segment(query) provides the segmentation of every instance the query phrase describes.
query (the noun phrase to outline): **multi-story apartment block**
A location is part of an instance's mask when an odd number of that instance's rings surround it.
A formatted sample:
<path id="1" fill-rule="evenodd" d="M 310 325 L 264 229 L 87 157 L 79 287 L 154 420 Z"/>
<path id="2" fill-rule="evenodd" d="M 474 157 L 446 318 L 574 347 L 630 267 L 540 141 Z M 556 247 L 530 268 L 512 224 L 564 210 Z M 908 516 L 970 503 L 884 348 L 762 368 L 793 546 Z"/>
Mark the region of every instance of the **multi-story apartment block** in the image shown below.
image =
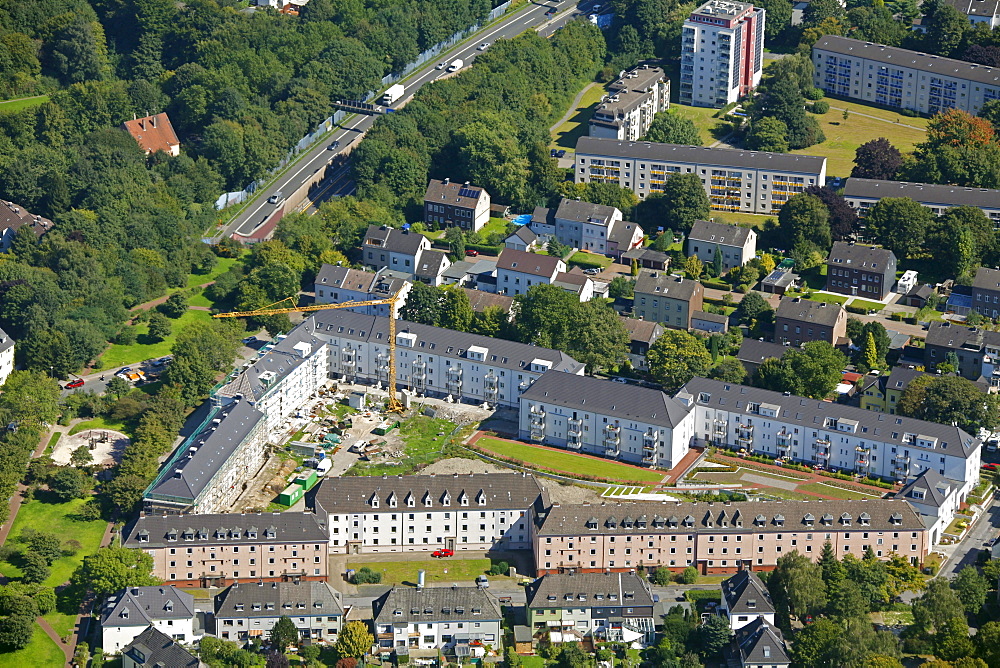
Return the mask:
<path id="1" fill-rule="evenodd" d="M 689 408 L 659 390 L 581 376 L 550 371 L 538 379 L 521 395 L 519 418 L 519 436 L 524 440 L 555 445 L 571 450 L 652 467 L 671 468 L 679 463 L 688 450 L 694 434 L 692 421 L 686 420 Z"/>
<path id="2" fill-rule="evenodd" d="M 714 263 L 716 248 L 721 252 L 723 272 L 741 266 L 755 257 L 757 235 L 755 229 L 710 221 L 699 220 L 694 222 L 692 229 L 687 239 L 688 256 L 695 255 L 707 265 Z"/>
<path id="3" fill-rule="evenodd" d="M 863 380 L 859 392 L 861 409 L 895 415 L 896 407 L 903 393 L 913 380 L 926 374 L 924 372 L 903 367 L 894 367 L 889 374 L 868 374 Z"/>
<path id="4" fill-rule="evenodd" d="M 405 305 L 405 299 L 411 287 L 409 282 L 392 275 L 385 268 L 373 273 L 341 266 L 323 264 L 314 281 L 315 300 L 316 304 L 325 304 L 342 303 L 350 301 L 378 301 L 398 295 L 394 306 L 387 304 L 351 307 L 350 310 L 360 313 L 387 317 L 391 314 L 396 318 L 400 308 Z"/>
<path id="5" fill-rule="evenodd" d="M 531 286 L 554 283 L 557 275 L 566 271 L 566 265 L 560 258 L 506 248 L 501 251 L 497 264 L 497 290 L 499 294 L 513 296 L 527 293 Z"/>
<path id="6" fill-rule="evenodd" d="M 343 554 L 410 552 L 430 552 L 443 548 L 455 551 L 513 550 L 530 548 L 532 521 L 547 505 L 547 495 L 535 477 L 512 473 L 505 474 L 385 476 L 381 478 L 341 477 L 324 479 L 315 493 L 315 503 L 328 518 L 330 551 Z"/>
<path id="7" fill-rule="evenodd" d="M 1000 26 L 1000 2 L 997 0 L 945 0 L 945 3 L 951 6 L 966 16 L 973 25 L 984 24 L 991 30 Z"/>
<path id="8" fill-rule="evenodd" d="M 118 653 L 148 627 L 154 627 L 174 640 L 185 643 L 192 643 L 197 637 L 195 633 L 195 623 L 196 612 L 192 595 L 173 586 L 130 587 L 119 591 L 107 597 L 101 612 L 102 647 L 106 653 Z"/>
<path id="9" fill-rule="evenodd" d="M 607 94 L 598 105 L 589 122 L 589 135 L 593 137 L 604 137 L 622 140 L 636 141 L 646 134 L 656 113 L 669 109 L 670 83 L 662 68 L 644 64 L 622 73 L 618 79 L 609 85 Z"/>
<path id="10" fill-rule="evenodd" d="M 781 630 L 762 618 L 761 617 L 737 630 L 726 653 L 728 665 L 737 668 L 789 668 L 792 662 Z"/>
<path id="11" fill-rule="evenodd" d="M 384 226 L 370 225 L 363 240 L 361 250 L 363 264 L 368 268 L 375 270 L 386 268 L 404 274 L 415 274 L 420 259 L 423 254 L 431 251 L 431 241 L 423 235 L 409 230 L 401 230 Z"/>
<path id="12" fill-rule="evenodd" d="M 839 556 L 850 554 L 860 558 L 869 546 L 879 559 L 888 559 L 893 552 L 918 565 L 925 559 L 931 545 L 921 515 L 905 500 L 842 501 L 824 500 L 807 501 L 706 503 L 684 502 L 656 504 L 638 503 L 562 506 L 555 504 L 537 527 L 534 551 L 537 576 L 565 572 L 629 572 L 663 567 L 678 571 L 693 565 L 703 574 L 734 573 L 740 569 L 772 570 L 779 558 L 795 550 L 816 561 L 828 541 Z"/>
<path id="13" fill-rule="evenodd" d="M 681 78 L 680 103 L 689 105 L 721 108 L 749 94 L 760 82 L 763 66 L 765 10 L 750 3 L 711 0 L 694 11 L 683 24 L 681 47 Z"/>
<path id="14" fill-rule="evenodd" d="M 563 198 L 555 212 L 555 236 L 559 243 L 583 250 L 604 254 L 608 251 L 607 244 L 609 231 L 614 223 L 622 220 L 622 212 L 614 207 Z"/>
<path id="15" fill-rule="evenodd" d="M 424 588 L 394 587 L 373 602 L 373 622 L 378 653 L 416 654 L 421 651 L 478 657 L 483 657 L 487 645 L 502 653 L 502 616 L 499 603 L 486 589 L 454 586 Z"/>
<path id="16" fill-rule="evenodd" d="M 655 634 L 654 600 L 648 580 L 635 573 L 570 573 L 548 574 L 525 586 L 527 625 L 536 635 L 548 632 L 550 642 L 576 642 L 583 638 L 598 642 L 650 642 Z M 552 634 L 558 634 L 554 640 Z"/>
<path id="17" fill-rule="evenodd" d="M 14 371 L 14 350 L 15 342 L 7 333 L 0 329 L 0 387 L 2 387 L 8 376 Z"/>
<path id="18" fill-rule="evenodd" d="M 896 281 L 896 271 L 897 259 L 893 252 L 886 249 L 839 241 L 834 243 L 826 263 L 828 268 L 826 290 L 832 292 L 848 295 L 859 296 L 878 301 L 883 300 L 889 295 Z"/>
<path id="19" fill-rule="evenodd" d="M 443 180 L 431 179 L 426 190 L 424 201 L 424 223 L 446 226 L 458 226 L 466 230 L 479 231 L 489 222 L 491 197 L 484 188 L 471 186 L 469 182 L 462 183 L 452 182 L 449 177 Z"/>
<path id="20" fill-rule="evenodd" d="M 1000 270 L 984 267 L 980 267 L 977 272 L 972 285 L 972 308 L 985 317 L 995 319 L 1000 317 Z"/>
<path id="21" fill-rule="evenodd" d="M 862 217 L 883 197 L 907 197 L 928 208 L 937 215 L 943 214 L 950 208 L 960 206 L 970 206 L 978 208 L 993 222 L 995 229 L 1000 227 L 1000 190 L 995 190 L 942 185 L 853 178 L 848 179 L 844 187 L 844 196 L 849 205 Z"/>
<path id="22" fill-rule="evenodd" d="M 520 393 L 545 372 L 551 369 L 582 375 L 585 365 L 559 351 L 535 346 L 403 321 L 396 325 L 396 356 L 397 386 L 421 395 L 452 398 L 456 400 L 516 407 Z M 330 370 L 332 375 L 356 382 L 386 383 L 388 379 L 388 319 L 335 310 L 314 314 L 316 336 L 327 343 L 330 351 Z"/>
<path id="23" fill-rule="evenodd" d="M 836 346 L 846 335 L 847 313 L 840 304 L 821 302 L 798 298 L 781 300 L 775 314 L 775 342 L 798 346 L 809 341 L 824 341 Z"/>
<path id="24" fill-rule="evenodd" d="M 730 628 L 735 631 L 760 618 L 773 625 L 775 617 L 775 608 L 768 590 L 754 572 L 750 570 L 741 570 L 735 575 L 722 582 L 721 587 L 722 596 L 718 610 L 718 614 L 726 616 L 729 622 Z"/>
<path id="25" fill-rule="evenodd" d="M 991 388 L 1000 386 L 1000 333 L 946 322 L 932 322 L 925 335 L 924 362 L 927 369 L 934 369 L 938 364 L 948 362 L 950 353 L 954 353 L 954 357 L 958 363 L 957 371 L 962 377 L 974 381 L 985 380 Z"/>
<path id="26" fill-rule="evenodd" d="M 122 546 L 142 550 L 153 557 L 153 576 L 170 584 L 185 587 L 222 587 L 236 583 L 306 580 L 325 581 L 329 575 L 328 564 L 329 533 L 325 515 L 306 512 L 193 515 L 143 515 L 126 527 L 122 537 Z"/>
<path id="27" fill-rule="evenodd" d="M 266 638 L 282 616 L 288 616 L 298 629 L 300 639 L 322 642 L 334 643 L 343 625 L 344 611 L 340 593 L 332 588 L 327 582 L 308 581 L 260 582 L 242 585 L 235 583 L 214 597 L 215 635 L 219 638 L 240 641 L 249 641 L 255 638 Z"/>
<path id="28" fill-rule="evenodd" d="M 690 329 L 692 314 L 703 310 L 704 300 L 704 289 L 699 281 L 684 278 L 680 276 L 652 270 L 640 270 L 634 288 L 633 315 L 644 320 L 659 322 L 671 328 Z"/>
<path id="29" fill-rule="evenodd" d="M 33 232 L 36 238 L 39 238 L 52 229 L 53 225 L 52 221 L 38 215 L 32 214 L 15 203 L 0 199 L 0 252 L 7 252 L 10 248 L 18 231 L 22 228 L 26 228 Z"/>
<path id="30" fill-rule="evenodd" d="M 646 142 L 628 142 L 582 136 L 577 143 L 575 180 L 579 183 L 611 183 L 631 189 L 642 199 L 648 194 L 662 192 L 666 179 L 676 174 L 693 173 L 700 177 L 712 209 L 747 213 L 776 214 L 790 197 L 811 186 L 824 184 L 826 179 L 826 157 L 760 152 L 730 149 L 698 147 Z"/>
<path id="31" fill-rule="evenodd" d="M 834 35 L 824 35 L 813 45 L 814 85 L 831 94 L 911 110 L 930 115 L 952 108 L 963 110 L 975 115 L 986 101 L 1000 97 L 1000 69 Z"/>
<path id="32" fill-rule="evenodd" d="M 962 499 L 978 482 L 982 442 L 959 427 L 866 411 L 858 407 L 804 398 L 756 388 L 695 377 L 674 397 L 694 405 L 695 435 L 701 442 L 734 449 L 741 449 L 895 481 L 906 482 L 928 469 L 957 482 Z"/>

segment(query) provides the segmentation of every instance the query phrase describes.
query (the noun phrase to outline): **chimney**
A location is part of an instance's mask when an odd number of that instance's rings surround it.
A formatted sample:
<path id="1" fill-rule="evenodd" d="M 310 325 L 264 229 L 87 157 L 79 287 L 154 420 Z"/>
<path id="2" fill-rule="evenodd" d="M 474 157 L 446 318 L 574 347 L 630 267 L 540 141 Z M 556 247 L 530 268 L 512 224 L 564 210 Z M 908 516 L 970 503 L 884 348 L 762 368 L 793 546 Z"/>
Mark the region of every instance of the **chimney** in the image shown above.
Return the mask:
<path id="1" fill-rule="evenodd" d="M 444 184 L 446 185 L 450 184 L 450 177 L 446 177 L 444 180 Z"/>
<path id="2" fill-rule="evenodd" d="M 425 570 L 421 569 L 418 572 L 417 587 L 417 591 L 422 591 L 425 585 Z"/>
<path id="3" fill-rule="evenodd" d="M 151 127 L 155 128 L 156 126 L 156 116 L 150 116 L 150 121 Z"/>

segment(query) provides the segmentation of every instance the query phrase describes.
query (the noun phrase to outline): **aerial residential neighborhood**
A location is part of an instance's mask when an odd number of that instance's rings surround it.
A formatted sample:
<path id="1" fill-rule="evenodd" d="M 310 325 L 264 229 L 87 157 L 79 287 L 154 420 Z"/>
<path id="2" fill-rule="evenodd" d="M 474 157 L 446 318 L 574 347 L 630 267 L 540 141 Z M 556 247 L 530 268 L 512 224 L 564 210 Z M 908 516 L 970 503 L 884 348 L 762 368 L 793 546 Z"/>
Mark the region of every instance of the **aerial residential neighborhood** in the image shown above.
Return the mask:
<path id="1" fill-rule="evenodd" d="M 968 668 L 1000 666 L 1000 516 L 994 503 L 1000 463 L 1000 8 L 982 0 L 661 3 L 645 0 L 448 4 L 435 0 L 350 5 L 319 0 L 172 3 L 0 2 L 0 493 L 0 665 L 165 668 L 421 666 L 523 668 Z"/>

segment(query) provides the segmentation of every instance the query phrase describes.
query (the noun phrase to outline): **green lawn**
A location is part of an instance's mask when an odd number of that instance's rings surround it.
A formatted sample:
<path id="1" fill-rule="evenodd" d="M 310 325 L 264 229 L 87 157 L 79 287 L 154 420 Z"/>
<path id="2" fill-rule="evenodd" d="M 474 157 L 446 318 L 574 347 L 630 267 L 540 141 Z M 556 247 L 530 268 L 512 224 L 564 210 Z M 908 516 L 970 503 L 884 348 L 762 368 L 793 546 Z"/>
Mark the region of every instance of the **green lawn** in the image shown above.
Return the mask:
<path id="1" fill-rule="evenodd" d="M 861 299 L 855 299 L 850 302 L 850 306 L 853 306 L 870 310 L 881 311 L 885 306 L 885 304 Z"/>
<path id="2" fill-rule="evenodd" d="M 69 431 L 69 435 L 73 435 L 89 429 L 105 429 L 127 433 L 127 428 L 124 423 L 116 421 L 103 417 L 96 417 L 80 423 L 76 425 Z"/>
<path id="3" fill-rule="evenodd" d="M 553 132 L 552 148 L 561 148 L 570 151 L 575 151 L 577 140 L 582 136 L 586 135 L 589 129 L 589 120 L 594 110 L 605 92 L 604 87 L 599 84 L 591 84 L 581 98 L 579 103 L 567 121 L 560 124 Z"/>
<path id="4" fill-rule="evenodd" d="M 570 256 L 568 260 L 568 265 L 573 266 L 580 266 L 584 268 L 597 267 L 605 268 L 609 266 L 613 263 L 613 259 L 609 257 L 595 253 L 583 251 L 577 251 Z"/>
<path id="5" fill-rule="evenodd" d="M 10 113 L 20 111 L 27 108 L 40 105 L 48 101 L 50 97 L 47 95 L 21 98 L 0 102 L 0 113 Z"/>
<path id="6" fill-rule="evenodd" d="M 765 215 L 713 210 L 709 216 L 717 222 L 732 224 L 737 224 L 747 227 L 751 226 L 758 229 L 762 229 L 767 219 L 774 219 L 777 217 Z"/>
<path id="7" fill-rule="evenodd" d="M 523 668 L 545 668 L 547 661 L 543 657 L 537 656 L 521 656 L 521 664 Z"/>
<path id="8" fill-rule="evenodd" d="M 479 233 L 484 239 L 493 234 L 503 234 L 506 230 L 508 221 L 503 218 L 491 217 L 486 225 L 481 229 Z"/>
<path id="9" fill-rule="evenodd" d="M 237 263 L 241 260 L 237 258 L 218 258 L 217 264 L 213 270 L 207 274 L 189 274 L 185 289 L 189 289 L 215 281 L 221 274 L 225 273 Z"/>
<path id="10" fill-rule="evenodd" d="M 682 117 L 690 119 L 698 129 L 701 138 L 704 146 L 709 146 L 717 140 L 712 131 L 721 120 L 713 117 L 719 111 L 714 108 L 710 108 L 689 106 L 671 102 L 670 109 Z"/>
<path id="11" fill-rule="evenodd" d="M 452 437 L 451 434 L 455 427 L 454 423 L 441 419 L 435 419 L 422 415 L 418 415 L 401 423 L 399 433 L 404 441 L 405 458 L 396 464 L 359 462 L 352 466 L 347 475 L 361 475 L 406 474 L 419 465 L 431 463 L 442 456 L 445 446 L 453 440 L 461 440 L 468 433 L 468 428 Z"/>
<path id="12" fill-rule="evenodd" d="M 198 310 L 189 310 L 179 319 L 171 320 L 172 330 L 171 335 L 162 341 L 150 343 L 148 335 L 148 325 L 144 323 L 138 325 L 138 343 L 129 345 L 112 344 L 101 358 L 105 369 L 111 370 L 124 365 L 134 364 L 147 359 L 155 359 L 169 354 L 177 333 L 189 324 L 195 322 L 206 322 L 211 320 L 210 312 Z"/>
<path id="13" fill-rule="evenodd" d="M 476 446 L 501 455 L 514 458 L 531 465 L 535 465 L 561 472 L 599 477 L 611 481 L 660 482 L 665 475 L 658 472 L 618 463 L 608 460 L 603 460 L 551 448 L 539 447 L 486 437 L 476 441 Z"/>
<path id="14" fill-rule="evenodd" d="M 457 551 L 454 558 L 432 559 L 425 561 L 412 561 L 373 563 L 348 563 L 347 568 L 356 570 L 366 566 L 374 571 L 383 573 L 382 584 L 416 583 L 418 570 L 424 570 L 426 582 L 472 581 L 479 575 L 487 573 L 492 565 L 490 559 L 466 559 Z M 487 576 L 493 578 L 509 580 L 506 576 Z"/>
<path id="15" fill-rule="evenodd" d="M 51 435 L 48 443 L 46 447 L 45 453 L 47 454 L 51 453 L 55 446 L 61 438 L 62 434 L 61 432 L 56 432 Z"/>
<path id="16" fill-rule="evenodd" d="M 813 301 L 837 304 L 843 304 L 851 297 L 844 295 L 837 295 L 839 294 L 813 292 L 807 295 L 801 295 L 805 298 Z"/>
<path id="17" fill-rule="evenodd" d="M 0 668 L 52 667 L 64 665 L 65 657 L 59 647 L 36 624 L 31 642 L 22 650 L 0 654 Z"/>
<path id="18" fill-rule="evenodd" d="M 871 494 L 871 495 L 853 491 L 845 488 L 815 482 L 802 485 L 798 489 L 811 492 L 839 499 L 851 500 L 856 499 L 868 499 L 879 498 L 881 494 Z"/>

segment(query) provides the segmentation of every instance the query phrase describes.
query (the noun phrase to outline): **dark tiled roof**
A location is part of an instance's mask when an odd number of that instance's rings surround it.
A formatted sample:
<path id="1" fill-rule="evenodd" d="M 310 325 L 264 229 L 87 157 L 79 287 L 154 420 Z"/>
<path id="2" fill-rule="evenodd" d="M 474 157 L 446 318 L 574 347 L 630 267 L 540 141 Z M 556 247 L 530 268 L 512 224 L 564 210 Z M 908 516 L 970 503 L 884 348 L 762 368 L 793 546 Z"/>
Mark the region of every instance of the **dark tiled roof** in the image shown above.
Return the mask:
<path id="1" fill-rule="evenodd" d="M 741 570 L 735 575 L 722 582 L 722 593 L 726 600 L 730 616 L 737 614 L 754 614 L 765 615 L 774 613 L 775 609 L 769 593 L 767 589 L 756 574 L 748 570 Z"/>
<path id="2" fill-rule="evenodd" d="M 506 248 L 501 251 L 496 268 L 551 278 L 556 272 L 561 259 L 552 256 Z"/>
<path id="3" fill-rule="evenodd" d="M 758 169 L 818 175 L 825 168 L 826 158 L 815 156 L 687 146 L 662 143 L 621 141 L 617 139 L 582 136 L 577 142 L 576 151 L 578 155 L 603 155 L 634 159 L 654 160 L 726 167 Z"/>
<path id="4" fill-rule="evenodd" d="M 867 179 L 852 177 L 847 180 L 844 189 L 845 198 L 879 199 L 883 197 L 908 197 L 920 203 L 947 207 L 958 206 L 970 206 L 994 209 L 1000 209 L 1000 190 L 994 190 L 954 186 Z"/>
<path id="5" fill-rule="evenodd" d="M 412 256 L 417 254 L 421 249 L 429 244 L 424 236 L 414 232 L 400 230 L 383 226 L 370 225 L 365 235 L 364 246 L 373 246 L 377 248 L 383 248 L 388 251 Z"/>
<path id="6" fill-rule="evenodd" d="M 564 198 L 560 201 L 554 217 L 560 219 L 583 222 L 596 221 L 606 225 L 615 214 L 616 208 L 614 207 Z"/>
<path id="7" fill-rule="evenodd" d="M 625 419 L 636 420 L 673 427 L 686 417 L 688 410 L 679 402 L 659 390 L 590 377 L 549 371 L 545 373 L 530 386 L 521 396 L 522 403 L 533 400 L 563 406 L 573 410 L 586 411 Z"/>
<path id="8" fill-rule="evenodd" d="M 15 345 L 15 343 L 13 339 L 0 328 L 0 353 L 4 352 Z"/>
<path id="9" fill-rule="evenodd" d="M 763 618 L 759 618 L 737 630 L 734 640 L 738 648 L 743 665 L 765 665 L 774 666 L 787 665 L 791 662 L 781 631 L 768 623 Z"/>
<path id="10" fill-rule="evenodd" d="M 552 209 L 544 207 L 537 207 L 533 210 L 531 222 L 534 223 L 549 225 L 554 225 L 554 217 L 555 213 Z"/>
<path id="11" fill-rule="evenodd" d="M 618 243 L 620 248 L 624 244 L 631 244 L 638 234 L 638 239 L 642 240 L 643 230 L 635 223 L 630 221 L 620 220 L 616 220 L 610 227 L 607 236 L 608 241 Z"/>
<path id="12" fill-rule="evenodd" d="M 526 244 L 530 244 L 538 238 L 536 234 L 532 231 L 528 225 L 522 225 L 507 238 L 509 239 L 515 237 L 519 239 Z"/>
<path id="13" fill-rule="evenodd" d="M 426 250 L 421 254 L 416 267 L 415 275 L 419 277 L 430 278 L 436 278 L 446 269 L 450 262 L 446 253 L 442 251 L 432 250 Z"/>
<path id="14" fill-rule="evenodd" d="M 599 113 L 605 115 L 604 119 L 592 118 L 590 122 L 597 124 L 617 127 L 621 118 L 646 100 L 652 87 L 666 80 L 663 68 L 642 65 L 631 69 L 622 77 L 608 85 L 609 93 L 601 103 L 595 108 L 595 114 Z M 609 121 L 608 116 L 615 120 Z"/>
<path id="15" fill-rule="evenodd" d="M 138 666 L 153 668 L 196 668 L 205 665 L 169 637 L 154 627 L 150 626 L 133 639 L 131 643 L 122 649 L 122 654 L 127 656 Z"/>
<path id="16" fill-rule="evenodd" d="M 53 222 L 47 219 L 29 212 L 17 204 L 0 199 L 0 236 L 5 230 L 9 229 L 15 232 L 23 226 L 29 226 L 38 238 L 40 237 L 52 228 Z"/>
<path id="17" fill-rule="evenodd" d="M 706 242 L 743 248 L 752 230 L 750 228 L 710 221 L 696 220 L 688 237 L 689 240 Z"/>
<path id="18" fill-rule="evenodd" d="M 430 587 L 419 590 L 414 587 L 396 587 L 391 589 L 373 602 L 373 615 L 375 623 L 411 623 L 453 621 L 498 621 L 502 618 L 498 602 L 487 590 L 476 587 Z"/>
<path id="19" fill-rule="evenodd" d="M 728 324 L 729 320 L 729 316 L 713 313 L 701 311 L 694 311 L 691 316 L 694 321 L 695 319 L 707 322 L 712 322 L 720 324 Z"/>
<path id="20" fill-rule="evenodd" d="M 481 198 L 488 195 L 483 188 L 471 185 L 465 185 L 461 182 L 449 181 L 447 184 L 444 180 L 430 179 L 425 195 L 425 202 L 439 203 L 444 202 L 456 206 L 474 209 Z"/>
<path id="21" fill-rule="evenodd" d="M 195 616 L 194 599 L 191 594 L 172 585 L 133 587 L 123 589 L 109 596 L 101 612 L 101 626 L 146 626 L 157 620 L 182 619 L 191 619 Z"/>
<path id="22" fill-rule="evenodd" d="M 822 302 L 798 298 L 782 299 L 774 317 L 831 327 L 835 326 L 844 310 L 839 304 Z"/>
<path id="23" fill-rule="evenodd" d="M 656 297 L 665 297 L 689 302 L 701 288 L 701 284 L 697 281 L 686 279 L 680 276 L 673 275 L 663 271 L 642 269 L 638 275 L 634 289 L 635 294 L 650 295 Z"/>
<path id="24" fill-rule="evenodd" d="M 466 288 L 460 288 L 469 298 L 470 304 L 474 311 L 479 312 L 484 311 L 487 307 L 494 306 L 501 308 L 504 312 L 510 313 L 515 298 L 509 296 Z"/>
<path id="25" fill-rule="evenodd" d="M 945 3 L 966 15 L 972 17 L 996 17 L 1000 12 L 1000 0 L 945 0 Z"/>
<path id="26" fill-rule="evenodd" d="M 525 588 L 527 607 L 546 608 L 570 607 L 575 608 L 606 607 L 648 607 L 653 605 L 652 594 L 647 581 L 633 573 L 570 573 L 566 574 L 549 574 L 537 579 Z M 597 599 L 598 594 L 603 598 Z"/>
<path id="27" fill-rule="evenodd" d="M 142 515 L 123 531 L 123 547 L 144 549 L 168 547 L 193 547 L 221 544 L 231 545 L 299 543 L 328 543 L 329 535 L 325 517 L 307 512 L 246 513 L 177 515 Z M 184 534 L 189 534 L 193 537 L 187 540 Z M 176 535 L 176 540 L 170 540 L 170 535 Z"/>
<path id="28" fill-rule="evenodd" d="M 155 115 L 127 121 L 123 124 L 125 129 L 137 142 L 142 150 L 148 153 L 159 151 L 169 152 L 171 148 L 180 144 L 179 140 L 166 113 L 160 113 Z"/>
<path id="29" fill-rule="evenodd" d="M 852 269 L 862 269 L 882 273 L 894 266 L 895 257 L 891 250 L 869 246 L 838 241 L 834 243 L 826 264 L 833 266 L 839 266 Z"/>
<path id="30" fill-rule="evenodd" d="M 628 333 L 631 341 L 636 341 L 652 345 L 661 334 L 663 330 L 662 326 L 657 322 L 620 316 L 620 320 Z"/>
<path id="31" fill-rule="evenodd" d="M 1000 332 L 995 332 L 991 330 L 983 330 L 958 324 L 953 324 L 949 322 L 932 322 L 925 335 L 925 345 L 933 345 L 955 349 L 962 348 L 975 351 L 981 350 L 984 345 L 1000 345 Z"/>
<path id="32" fill-rule="evenodd" d="M 666 265 L 669 264 L 670 256 L 665 253 L 660 252 L 647 247 L 636 247 L 622 254 L 622 257 L 627 260 L 635 259 L 640 261 L 644 260 L 652 262 L 661 262 Z"/>
<path id="33" fill-rule="evenodd" d="M 754 364 L 760 364 L 765 360 L 771 358 L 776 358 L 780 359 L 789 348 L 779 344 L 761 341 L 756 339 L 744 338 L 741 343 L 740 348 L 737 354 L 737 359 L 743 362 Z"/>
<path id="34" fill-rule="evenodd" d="M 977 289 L 984 290 L 1000 291 L 1000 270 L 986 267 L 980 267 L 977 272 L 973 282 L 973 287 Z"/>
<path id="35" fill-rule="evenodd" d="M 929 506 L 941 507 L 947 500 L 947 492 L 961 487 L 961 483 L 947 479 L 936 471 L 932 469 L 928 469 L 911 481 L 896 493 L 894 498 L 903 499 Z M 918 498 L 913 495 L 922 492 L 922 498 Z"/>
<path id="36" fill-rule="evenodd" d="M 343 609 L 340 594 L 325 582 L 309 581 L 301 582 L 279 582 L 244 584 L 234 584 L 215 596 L 214 609 L 216 618 L 266 618 L 284 615 L 291 616 L 343 616 Z"/>

